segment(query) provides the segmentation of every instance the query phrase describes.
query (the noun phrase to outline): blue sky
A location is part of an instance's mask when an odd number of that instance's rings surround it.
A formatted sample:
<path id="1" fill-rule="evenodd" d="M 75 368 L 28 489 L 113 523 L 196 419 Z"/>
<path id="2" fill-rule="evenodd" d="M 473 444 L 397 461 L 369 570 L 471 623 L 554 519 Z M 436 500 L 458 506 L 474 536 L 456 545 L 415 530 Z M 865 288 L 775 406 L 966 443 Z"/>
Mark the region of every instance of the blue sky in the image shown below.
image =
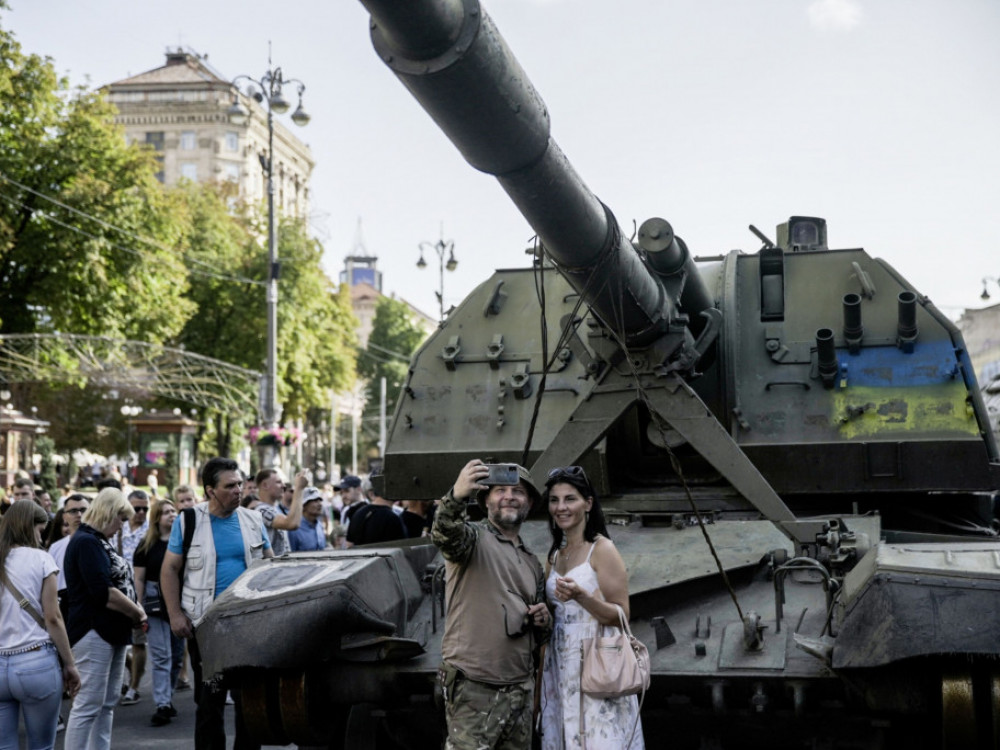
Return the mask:
<path id="1" fill-rule="evenodd" d="M 668 219 L 697 255 L 760 247 L 746 227 L 752 223 L 773 236 L 775 225 L 796 214 L 825 216 L 832 247 L 862 247 L 885 260 L 954 318 L 966 307 L 980 307 L 981 278 L 1000 276 L 997 242 L 1000 188 L 1000 4 L 993 0 L 618 0 L 501 0 L 484 4 L 550 110 L 553 135 L 592 190 L 613 210 L 625 228 L 655 215 Z M 386 289 L 436 315 L 437 269 L 416 270 L 419 242 L 453 238 L 459 269 L 445 277 L 445 304 L 454 304 L 498 267 L 522 265 L 532 232 L 493 179 L 471 169 L 373 52 L 361 3 L 311 0 L 155 3 L 114 0 L 11 0 L 1 19 L 28 51 L 48 55 L 75 81 L 99 85 L 160 66 L 167 47 L 193 47 L 226 77 L 265 72 L 269 40 L 276 65 L 307 84 L 305 103 L 314 120 L 301 134 L 315 152 L 312 225 L 327 249 L 327 267 L 334 276 L 354 246 L 359 218 L 366 250 L 379 258 Z M 991 281 L 992 302 L 1000 301 L 1000 286 Z"/>

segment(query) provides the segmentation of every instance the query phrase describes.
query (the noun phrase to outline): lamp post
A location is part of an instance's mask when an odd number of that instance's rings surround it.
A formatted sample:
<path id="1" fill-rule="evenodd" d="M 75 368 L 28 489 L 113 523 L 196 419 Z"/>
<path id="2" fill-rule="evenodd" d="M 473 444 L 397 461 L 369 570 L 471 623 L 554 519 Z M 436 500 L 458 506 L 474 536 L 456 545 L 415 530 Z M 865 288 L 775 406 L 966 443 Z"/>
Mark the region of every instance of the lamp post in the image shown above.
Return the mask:
<path id="1" fill-rule="evenodd" d="M 439 303 L 439 321 L 444 322 L 444 305 L 443 301 L 444 283 L 444 270 L 454 271 L 457 266 L 457 261 L 454 256 L 454 240 L 445 241 L 443 237 L 433 244 L 426 241 L 419 243 L 420 256 L 416 264 L 421 270 L 428 265 L 424 258 L 424 250 L 433 251 L 439 256 L 439 289 L 435 293 Z M 444 260 L 446 251 L 448 256 L 447 261 Z"/>
<path id="2" fill-rule="evenodd" d="M 232 80 L 235 91 L 232 104 L 227 111 L 230 122 L 238 126 L 246 124 L 250 118 L 250 110 L 242 104 L 237 83 L 244 79 L 258 88 L 250 94 L 255 100 L 267 106 L 268 149 L 266 158 L 261 157 L 261 163 L 267 179 L 268 223 L 268 255 L 269 265 L 267 295 L 267 370 L 263 390 L 262 408 L 264 424 L 269 428 L 277 427 L 282 414 L 277 395 L 277 312 L 279 267 L 274 202 L 275 187 L 273 178 L 274 138 L 273 115 L 285 113 L 291 106 L 281 91 L 285 84 L 297 84 L 299 100 L 297 108 L 291 116 L 292 121 L 300 127 L 308 124 L 310 117 L 303 108 L 302 97 L 306 85 L 296 79 L 284 79 L 281 67 L 272 67 L 269 52 L 268 69 L 260 80 L 244 74 L 238 76 Z"/>
<path id="3" fill-rule="evenodd" d="M 983 290 L 980 296 L 980 298 L 985 302 L 989 300 L 991 296 L 988 290 L 987 285 L 989 281 L 991 281 L 999 285 L 1000 285 L 1000 278 L 988 276 L 982 278 Z"/>

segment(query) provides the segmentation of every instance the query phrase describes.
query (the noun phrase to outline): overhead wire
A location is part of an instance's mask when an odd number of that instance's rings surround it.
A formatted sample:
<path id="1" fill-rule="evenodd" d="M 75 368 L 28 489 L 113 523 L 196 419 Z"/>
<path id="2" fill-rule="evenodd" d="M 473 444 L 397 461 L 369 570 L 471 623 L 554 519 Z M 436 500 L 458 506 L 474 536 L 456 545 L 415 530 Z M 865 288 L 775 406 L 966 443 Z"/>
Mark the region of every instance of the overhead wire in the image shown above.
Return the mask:
<path id="1" fill-rule="evenodd" d="M 47 220 L 59 226 L 94 240 L 105 243 L 112 248 L 147 260 L 147 255 L 141 251 L 112 242 L 106 238 L 98 236 L 72 225 L 66 223 L 56 218 L 49 213 L 29 206 L 0 192 L 0 199 L 12 205 L 40 213 Z M 267 282 L 236 276 L 218 273 L 189 267 L 186 271 L 194 275 L 261 286 L 265 286 Z"/>
<path id="2" fill-rule="evenodd" d="M 171 254 L 178 254 L 175 250 L 155 240 L 135 233 L 80 210 L 0 173 L 0 180 L 9 183 L 80 217 L 94 222 L 112 231 L 117 232 L 134 240 Z M 26 204 L 16 199 L 0 193 L 9 203 L 15 203 L 25 210 L 41 213 L 45 218 L 63 227 L 97 240 L 105 241 L 111 246 L 122 251 L 141 256 L 139 251 L 122 246 L 56 219 L 50 212 Z M 229 280 L 256 285 L 266 286 L 268 282 L 230 274 L 221 274 L 215 271 L 199 271 L 189 267 L 190 272 L 218 279 Z M 181 253 L 182 260 L 191 264 L 212 268 L 210 263 Z"/>

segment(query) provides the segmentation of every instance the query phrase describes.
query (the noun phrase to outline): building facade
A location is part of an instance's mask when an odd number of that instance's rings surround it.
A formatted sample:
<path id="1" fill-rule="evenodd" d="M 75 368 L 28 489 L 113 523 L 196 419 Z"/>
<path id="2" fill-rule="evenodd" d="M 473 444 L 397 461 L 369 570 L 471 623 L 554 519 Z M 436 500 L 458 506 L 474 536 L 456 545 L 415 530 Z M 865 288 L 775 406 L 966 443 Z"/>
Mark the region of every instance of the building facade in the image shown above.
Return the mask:
<path id="1" fill-rule="evenodd" d="M 1000 304 L 978 309 L 966 309 L 956 324 L 962 332 L 970 359 L 981 387 L 995 379 L 1000 373 Z"/>
<path id="2" fill-rule="evenodd" d="M 120 111 L 115 120 L 124 127 L 127 142 L 145 143 L 156 151 L 161 167 L 158 177 L 165 185 L 172 186 L 185 179 L 197 182 L 232 183 L 237 198 L 252 204 L 265 200 L 267 187 L 263 164 L 268 152 L 267 110 L 251 93 L 240 91 L 208 65 L 206 58 L 188 50 L 178 49 L 166 52 L 166 63 L 161 67 L 112 83 L 105 87 L 107 97 Z M 315 163 L 309 148 L 275 117 L 273 121 L 275 206 L 279 214 L 306 219 L 309 211 L 309 179 Z M 228 111 L 237 95 L 251 114 L 246 123 L 238 125 L 231 122 Z"/>
<path id="3" fill-rule="evenodd" d="M 968 353 L 982 391 L 984 400 L 989 416 L 991 428 L 1000 445 L 1000 304 L 978 309 L 966 309 L 956 324 L 962 332 Z"/>

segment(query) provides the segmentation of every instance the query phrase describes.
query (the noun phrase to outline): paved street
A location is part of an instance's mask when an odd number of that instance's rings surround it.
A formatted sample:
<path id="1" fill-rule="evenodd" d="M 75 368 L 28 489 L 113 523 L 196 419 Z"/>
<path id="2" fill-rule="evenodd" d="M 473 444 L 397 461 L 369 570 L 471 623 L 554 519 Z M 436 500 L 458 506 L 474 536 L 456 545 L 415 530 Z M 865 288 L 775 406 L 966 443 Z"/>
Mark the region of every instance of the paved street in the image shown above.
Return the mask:
<path id="1" fill-rule="evenodd" d="M 161 727 L 150 726 L 150 719 L 155 709 L 152 699 L 151 673 L 148 668 L 140 685 L 141 702 L 130 706 L 118 706 L 115 712 L 111 746 L 113 750 L 133 750 L 140 747 L 144 750 L 176 750 L 193 747 L 195 708 L 192 689 L 175 693 L 174 705 L 179 715 L 168 725 Z M 231 748 L 234 735 L 234 710 L 232 706 L 226 706 L 226 733 Z M 57 734 L 56 750 L 64 750 L 64 731 Z M 70 702 L 64 701 L 62 714 L 65 720 L 69 714 Z M 22 725 L 21 730 L 21 748 L 26 747 Z"/>

